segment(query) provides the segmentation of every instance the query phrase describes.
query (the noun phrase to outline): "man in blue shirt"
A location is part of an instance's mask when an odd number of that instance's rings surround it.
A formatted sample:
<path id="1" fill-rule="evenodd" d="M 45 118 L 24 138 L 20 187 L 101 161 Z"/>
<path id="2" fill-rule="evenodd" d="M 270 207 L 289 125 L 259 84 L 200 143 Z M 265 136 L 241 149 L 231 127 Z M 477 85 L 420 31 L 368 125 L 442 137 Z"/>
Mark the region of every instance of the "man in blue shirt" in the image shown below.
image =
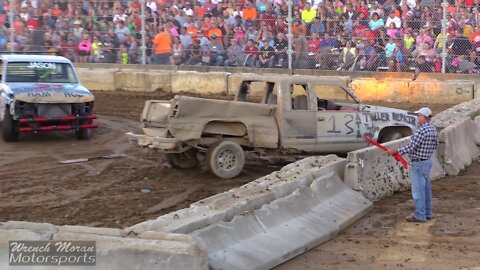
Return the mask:
<path id="1" fill-rule="evenodd" d="M 417 113 L 419 128 L 411 138 L 411 142 L 407 145 L 399 148 L 389 150 L 389 154 L 393 155 L 397 153 L 403 155 L 408 153 L 412 162 L 410 171 L 412 186 L 412 195 L 415 205 L 415 214 L 405 220 L 408 222 L 424 222 L 431 219 L 433 215 L 432 210 L 432 199 L 431 182 L 429 177 L 432 164 L 432 160 L 431 158 L 438 145 L 438 134 L 436 128 L 429 122 L 432 115 L 432 111 L 428 107 L 424 107 L 414 113 Z"/>

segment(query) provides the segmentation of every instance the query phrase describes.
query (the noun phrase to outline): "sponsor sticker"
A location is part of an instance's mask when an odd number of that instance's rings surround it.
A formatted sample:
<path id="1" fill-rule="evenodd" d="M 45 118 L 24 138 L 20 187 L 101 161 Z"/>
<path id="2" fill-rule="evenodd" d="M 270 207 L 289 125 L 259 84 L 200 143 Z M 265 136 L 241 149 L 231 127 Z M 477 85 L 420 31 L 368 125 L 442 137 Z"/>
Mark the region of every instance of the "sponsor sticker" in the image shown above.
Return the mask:
<path id="1" fill-rule="evenodd" d="M 16 266 L 96 266 L 96 241 L 9 241 L 9 265 Z"/>

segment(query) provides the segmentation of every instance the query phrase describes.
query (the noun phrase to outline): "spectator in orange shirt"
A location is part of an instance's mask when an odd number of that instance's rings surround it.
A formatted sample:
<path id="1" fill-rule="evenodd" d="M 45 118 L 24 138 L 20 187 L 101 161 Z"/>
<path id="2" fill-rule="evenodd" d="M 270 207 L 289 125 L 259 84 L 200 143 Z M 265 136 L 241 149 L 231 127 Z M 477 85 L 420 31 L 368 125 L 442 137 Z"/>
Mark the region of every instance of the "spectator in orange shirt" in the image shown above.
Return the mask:
<path id="1" fill-rule="evenodd" d="M 307 29 L 306 26 L 302 24 L 300 20 L 295 20 L 292 27 L 292 32 L 294 35 L 298 35 L 300 32 L 303 33 L 307 33 Z"/>
<path id="2" fill-rule="evenodd" d="M 212 39 L 212 36 L 215 35 L 216 35 L 217 38 L 218 36 L 218 40 L 223 40 L 222 37 L 222 32 L 218 26 L 218 24 L 217 23 L 213 23 L 208 31 L 207 37 L 210 39 Z"/>
<path id="3" fill-rule="evenodd" d="M 245 20 L 254 20 L 256 19 L 258 14 L 257 13 L 256 7 L 250 2 L 247 2 L 245 7 L 243 9 L 243 13 L 242 18 Z"/>
<path id="4" fill-rule="evenodd" d="M 197 37 L 199 30 L 195 27 L 195 23 L 191 22 L 187 29 L 187 33 L 191 35 L 193 40 L 194 39 Z"/>
<path id="5" fill-rule="evenodd" d="M 153 45 L 155 46 L 155 49 L 154 64 L 161 65 L 165 65 L 169 63 L 170 62 L 170 58 L 172 51 L 172 36 L 164 26 L 160 26 L 160 32 L 156 35 L 153 41 Z"/>

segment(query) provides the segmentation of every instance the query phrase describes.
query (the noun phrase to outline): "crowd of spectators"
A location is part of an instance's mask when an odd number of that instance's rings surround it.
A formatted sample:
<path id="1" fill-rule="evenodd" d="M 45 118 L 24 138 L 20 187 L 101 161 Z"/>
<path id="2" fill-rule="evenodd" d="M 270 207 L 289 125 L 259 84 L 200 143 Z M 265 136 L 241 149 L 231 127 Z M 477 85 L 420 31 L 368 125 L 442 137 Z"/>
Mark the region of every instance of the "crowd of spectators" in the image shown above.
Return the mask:
<path id="1" fill-rule="evenodd" d="M 443 10 L 438 0 L 313 0 L 293 0 L 292 50 L 293 68 L 309 68 L 375 71 L 379 70 L 406 71 L 416 67 L 425 72 L 440 72 L 442 68 L 441 53 L 445 45 L 448 53 L 446 64 L 447 72 L 477 72 L 480 65 L 480 0 L 448 0 L 447 41 L 444 45 L 441 31 Z M 214 0 L 145 0 L 146 60 L 149 64 L 237 66 L 258 67 L 287 67 L 288 59 L 287 21 L 288 7 L 285 0 Z M 12 8 L 9 1 L 0 0 L 0 50 L 9 50 L 11 45 L 8 41 L 11 26 L 14 31 L 14 51 L 42 51 L 61 54 L 75 62 L 140 64 L 141 56 L 141 1 L 63 0 L 15 0 Z M 8 16 L 11 8 L 15 17 L 12 26 Z"/>

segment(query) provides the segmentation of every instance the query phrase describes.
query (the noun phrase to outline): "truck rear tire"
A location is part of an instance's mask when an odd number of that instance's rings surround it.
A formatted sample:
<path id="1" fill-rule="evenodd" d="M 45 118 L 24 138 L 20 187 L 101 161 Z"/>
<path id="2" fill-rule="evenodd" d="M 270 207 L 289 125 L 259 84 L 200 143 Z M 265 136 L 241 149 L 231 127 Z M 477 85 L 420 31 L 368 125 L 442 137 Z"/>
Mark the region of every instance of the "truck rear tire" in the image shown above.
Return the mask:
<path id="1" fill-rule="evenodd" d="M 239 175 L 243 169 L 245 164 L 245 156 L 244 152 L 242 148 L 238 143 L 231 141 L 226 140 L 222 140 L 214 144 L 208 149 L 206 157 L 206 163 L 208 170 L 215 175 L 220 178 L 226 179 L 233 178 Z"/>
<path id="2" fill-rule="evenodd" d="M 193 168 L 197 166 L 199 162 L 196 155 L 198 150 L 194 149 L 190 149 L 186 151 L 181 153 L 170 153 L 166 154 L 166 156 L 167 160 L 172 167 L 180 169 L 188 169 Z"/>
<path id="3" fill-rule="evenodd" d="M 8 109 L 5 109 L 4 117 L 2 125 L 2 134 L 4 141 L 9 142 L 15 141 L 17 140 L 19 135 L 19 131 L 17 129 L 17 121 L 14 120 Z"/>

